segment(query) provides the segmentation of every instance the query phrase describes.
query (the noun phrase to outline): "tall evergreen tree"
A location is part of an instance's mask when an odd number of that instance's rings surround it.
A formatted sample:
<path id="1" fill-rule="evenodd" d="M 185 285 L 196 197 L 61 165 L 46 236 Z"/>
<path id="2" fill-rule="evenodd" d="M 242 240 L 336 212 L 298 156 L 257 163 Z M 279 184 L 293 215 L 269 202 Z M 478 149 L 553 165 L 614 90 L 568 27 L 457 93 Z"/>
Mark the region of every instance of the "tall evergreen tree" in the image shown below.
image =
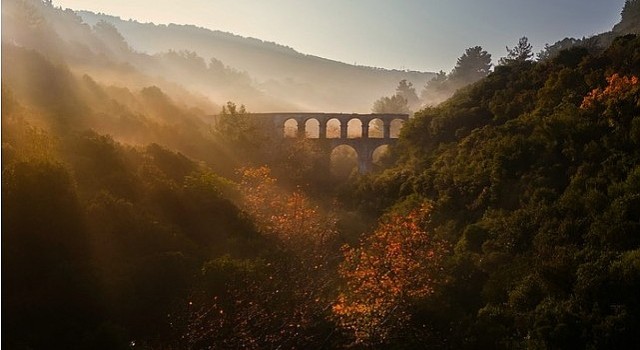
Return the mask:
<path id="1" fill-rule="evenodd" d="M 406 79 L 401 80 L 396 88 L 396 94 L 406 99 L 409 110 L 416 110 L 420 104 L 420 100 L 412 83 L 407 81 Z"/>
<path id="2" fill-rule="evenodd" d="M 514 63 L 519 62 L 524 62 L 529 61 L 533 58 L 532 45 L 528 41 L 528 37 L 521 37 L 518 42 L 516 46 L 510 49 L 507 45 L 506 49 L 507 51 L 507 56 L 500 59 L 500 64 L 505 65 Z"/>
<path id="3" fill-rule="evenodd" d="M 463 55 L 458 59 L 456 65 L 450 75 L 450 79 L 466 84 L 475 82 L 483 78 L 489 74 L 492 65 L 491 60 L 491 55 L 480 46 L 476 46 L 467 49 Z"/>

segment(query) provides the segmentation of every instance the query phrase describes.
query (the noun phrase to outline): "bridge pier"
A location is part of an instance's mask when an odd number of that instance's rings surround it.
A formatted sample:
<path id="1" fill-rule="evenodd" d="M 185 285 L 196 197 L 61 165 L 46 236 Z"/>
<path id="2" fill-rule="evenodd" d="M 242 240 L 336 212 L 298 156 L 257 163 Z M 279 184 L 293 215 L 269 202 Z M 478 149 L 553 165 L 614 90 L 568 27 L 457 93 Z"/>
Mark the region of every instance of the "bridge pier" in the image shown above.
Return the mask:
<path id="1" fill-rule="evenodd" d="M 302 138 L 306 137 L 306 126 L 305 122 L 298 121 L 297 130 L 297 137 Z"/>
<path id="2" fill-rule="evenodd" d="M 357 157 L 358 172 L 361 174 L 366 174 L 374 170 L 373 155 L 375 150 L 382 146 L 395 144 L 396 139 L 370 138 L 365 139 L 361 138 L 353 138 L 348 140 L 332 139 L 326 139 L 328 153 L 331 153 L 336 147 L 344 145 L 349 146 L 355 150 Z"/>
<path id="3" fill-rule="evenodd" d="M 362 132 L 361 137 L 364 139 L 369 138 L 369 121 L 365 122 L 362 122 Z"/>
<path id="4" fill-rule="evenodd" d="M 357 150 L 358 166 L 358 170 L 360 174 L 365 174 L 371 172 L 373 169 L 373 152 L 368 152 L 368 150 L 361 150 L 359 153 Z"/>
<path id="5" fill-rule="evenodd" d="M 391 138 L 391 121 L 389 120 L 383 120 L 383 137 L 384 139 L 388 139 Z"/>
<path id="6" fill-rule="evenodd" d="M 322 139 L 326 139 L 327 133 L 327 122 L 326 120 L 324 121 L 320 121 L 319 124 L 319 138 Z"/>

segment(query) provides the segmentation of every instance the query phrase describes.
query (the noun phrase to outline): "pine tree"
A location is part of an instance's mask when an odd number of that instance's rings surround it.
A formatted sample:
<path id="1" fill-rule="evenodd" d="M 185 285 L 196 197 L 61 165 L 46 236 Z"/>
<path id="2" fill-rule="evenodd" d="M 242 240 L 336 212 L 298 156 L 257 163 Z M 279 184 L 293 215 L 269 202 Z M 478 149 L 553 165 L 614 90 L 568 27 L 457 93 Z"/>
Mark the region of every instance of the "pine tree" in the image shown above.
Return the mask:
<path id="1" fill-rule="evenodd" d="M 450 79 L 466 84 L 475 82 L 483 78 L 489 74 L 492 65 L 491 60 L 491 55 L 480 46 L 476 46 L 467 49 L 463 55 L 457 60 L 457 63 L 450 75 Z"/>
<path id="2" fill-rule="evenodd" d="M 533 58 L 532 45 L 528 41 L 528 37 L 523 37 L 519 39 L 517 46 L 510 49 L 507 45 L 506 50 L 508 51 L 507 56 L 500 59 L 500 64 L 505 65 L 529 61 Z"/>

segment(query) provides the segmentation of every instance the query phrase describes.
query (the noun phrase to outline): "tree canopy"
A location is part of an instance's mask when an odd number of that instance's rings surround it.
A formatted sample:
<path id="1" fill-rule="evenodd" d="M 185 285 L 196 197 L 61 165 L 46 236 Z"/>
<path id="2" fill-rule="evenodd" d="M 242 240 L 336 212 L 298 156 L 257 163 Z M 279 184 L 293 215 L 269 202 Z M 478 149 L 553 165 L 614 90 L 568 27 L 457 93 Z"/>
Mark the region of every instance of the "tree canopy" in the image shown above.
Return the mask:
<path id="1" fill-rule="evenodd" d="M 450 79 L 454 80 L 458 80 L 463 84 L 467 84 L 475 82 L 485 77 L 490 73 L 492 65 L 491 60 L 491 55 L 480 46 L 476 46 L 466 49 L 463 55 L 457 59 L 457 62 L 450 75 Z"/>
<path id="2" fill-rule="evenodd" d="M 390 113 L 409 114 L 410 112 L 407 99 L 399 94 L 396 94 L 390 97 L 382 97 L 374 102 L 372 109 L 372 113 L 378 113 L 382 114 L 386 113 Z"/>

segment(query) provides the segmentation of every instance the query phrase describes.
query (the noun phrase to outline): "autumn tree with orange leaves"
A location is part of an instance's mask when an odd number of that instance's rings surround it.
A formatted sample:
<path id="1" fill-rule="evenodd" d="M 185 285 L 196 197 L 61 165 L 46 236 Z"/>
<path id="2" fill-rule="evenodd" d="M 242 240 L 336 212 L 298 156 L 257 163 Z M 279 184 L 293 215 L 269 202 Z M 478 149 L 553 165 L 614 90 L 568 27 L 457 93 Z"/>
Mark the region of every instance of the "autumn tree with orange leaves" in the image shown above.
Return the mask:
<path id="1" fill-rule="evenodd" d="M 240 191 L 242 195 L 242 208 L 246 211 L 262 234 L 276 240 L 283 248 L 300 256 L 314 260 L 323 259 L 328 252 L 322 250 L 328 247 L 337 234 L 336 226 L 337 220 L 335 213 L 323 212 L 319 206 L 313 204 L 307 195 L 297 188 L 291 192 L 279 186 L 276 179 L 272 176 L 270 168 L 263 166 L 255 168 L 245 168 L 241 170 L 242 180 L 240 184 Z"/>
<path id="2" fill-rule="evenodd" d="M 628 93 L 632 92 L 639 87 L 640 81 L 637 76 L 620 76 L 617 72 L 607 78 L 608 85 L 604 89 L 600 88 L 597 88 L 591 91 L 582 101 L 581 108 L 586 109 L 593 108 L 597 103 L 601 103 L 608 100 L 617 99 L 621 99 Z"/>
<path id="3" fill-rule="evenodd" d="M 225 256 L 206 263 L 202 271 L 207 292 L 192 294 L 185 315 L 180 322 L 184 324 L 183 337 L 190 348 L 220 348 L 235 347 L 247 349 L 320 347 L 325 346 L 332 329 L 329 318 L 333 297 L 332 288 L 335 284 L 337 264 L 340 257 L 336 226 L 337 220 L 333 213 L 324 211 L 318 206 L 299 188 L 291 190 L 281 186 L 271 173 L 270 167 L 240 169 L 241 181 L 239 185 L 240 205 L 267 245 L 275 248 L 256 259 L 244 259 Z"/>
<path id="4" fill-rule="evenodd" d="M 332 310 L 335 318 L 341 327 L 353 334 L 356 343 L 365 344 L 379 344 L 387 341 L 410 320 L 412 302 L 430 296 L 439 283 L 443 281 L 443 261 L 448 251 L 447 244 L 425 231 L 425 226 L 429 220 L 430 206 L 425 205 L 404 216 L 395 214 L 382 221 L 373 234 L 363 239 L 358 247 L 343 247 L 344 261 L 340 267 L 339 272 L 346 284 Z"/>
<path id="5" fill-rule="evenodd" d="M 592 90 L 589 94 L 585 96 L 580 107 L 584 110 L 598 110 L 599 113 L 606 117 L 610 126 L 615 126 L 625 122 L 624 119 L 632 118 L 634 114 L 632 111 L 636 106 L 629 102 L 636 100 L 632 97 L 640 95 L 640 81 L 637 76 L 622 76 L 616 73 L 607 78 L 608 85 L 604 88 L 597 88 Z"/>

